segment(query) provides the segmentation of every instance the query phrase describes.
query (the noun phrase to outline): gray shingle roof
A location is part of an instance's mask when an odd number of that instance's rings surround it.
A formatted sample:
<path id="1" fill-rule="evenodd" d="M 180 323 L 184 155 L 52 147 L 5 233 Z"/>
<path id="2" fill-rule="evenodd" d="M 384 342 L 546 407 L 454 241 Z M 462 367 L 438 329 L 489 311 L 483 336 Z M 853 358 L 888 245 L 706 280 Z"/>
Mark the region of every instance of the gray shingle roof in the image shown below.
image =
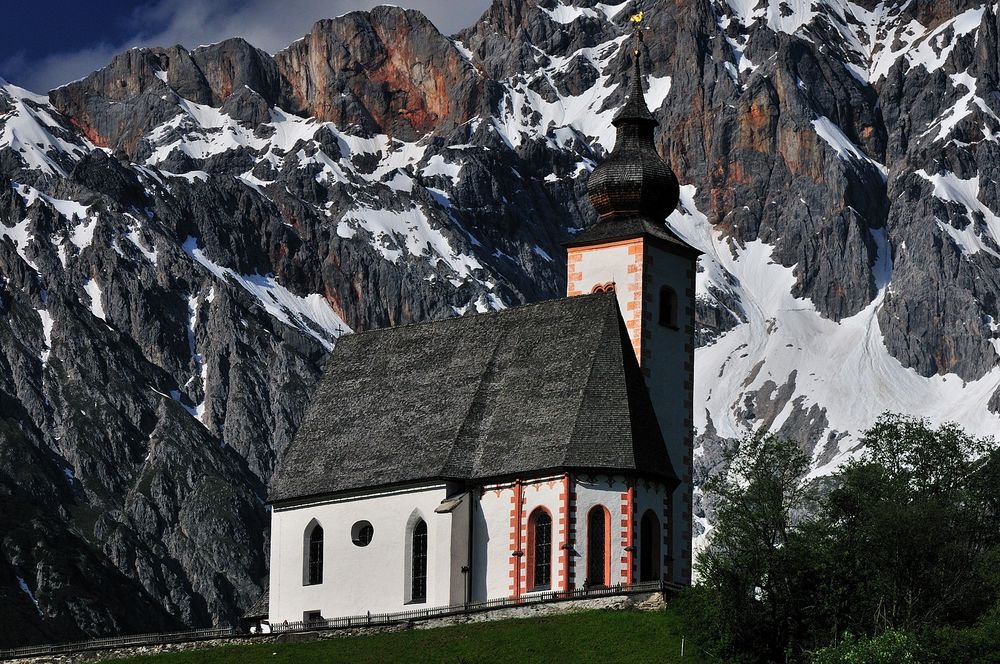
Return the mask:
<path id="1" fill-rule="evenodd" d="M 603 243 L 639 237 L 646 237 L 671 251 L 696 258 L 703 253 L 681 239 L 663 222 L 656 223 L 647 217 L 634 216 L 598 221 L 563 244 L 568 247 Z"/>
<path id="2" fill-rule="evenodd" d="M 274 502 L 435 478 L 487 479 L 560 469 L 603 469 L 629 471 L 670 480 L 675 479 L 646 389 L 613 294 L 602 293 L 556 300 L 489 313 L 372 331 L 343 337 L 338 341 L 302 424 L 272 478 L 269 499 Z"/>

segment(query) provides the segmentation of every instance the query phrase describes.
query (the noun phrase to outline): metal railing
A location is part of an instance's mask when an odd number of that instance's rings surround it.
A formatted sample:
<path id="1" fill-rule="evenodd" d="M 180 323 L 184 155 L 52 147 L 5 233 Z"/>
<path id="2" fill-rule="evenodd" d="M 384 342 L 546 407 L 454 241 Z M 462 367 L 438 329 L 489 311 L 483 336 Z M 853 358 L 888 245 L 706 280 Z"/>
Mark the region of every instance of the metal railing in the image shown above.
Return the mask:
<path id="1" fill-rule="evenodd" d="M 513 608 L 546 603 L 632 594 L 672 591 L 679 590 L 682 586 L 668 582 L 654 581 L 631 584 L 618 584 L 610 586 L 598 586 L 565 591 L 548 591 L 529 593 L 517 598 L 501 598 L 472 603 L 388 613 L 369 613 L 345 617 L 306 621 L 270 623 L 272 633 L 308 631 L 323 629 L 341 629 L 391 625 L 414 621 L 495 610 L 505 608 Z"/>
<path id="2" fill-rule="evenodd" d="M 244 635 L 241 631 L 234 627 L 223 627 L 164 633 L 153 633 L 100 638 L 77 642 L 49 645 L 28 646 L 4 650 L 0 650 L 0 659 L 7 659 L 58 654 L 136 646 L 187 642 Z"/>
<path id="3" fill-rule="evenodd" d="M 565 591 L 559 590 L 528 593 L 517 598 L 502 598 L 472 603 L 388 613 L 369 613 L 338 618 L 270 624 L 271 634 L 395 625 L 423 620 L 565 601 L 657 592 L 675 592 L 683 586 L 663 580 L 630 584 L 618 584 L 610 586 L 598 586 Z M 232 637 L 251 638 L 269 635 L 248 633 L 232 627 L 153 634 L 147 634 L 102 638 L 65 644 L 29 646 L 0 651 L 0 659 L 8 659 L 106 649 L 187 642 Z"/>

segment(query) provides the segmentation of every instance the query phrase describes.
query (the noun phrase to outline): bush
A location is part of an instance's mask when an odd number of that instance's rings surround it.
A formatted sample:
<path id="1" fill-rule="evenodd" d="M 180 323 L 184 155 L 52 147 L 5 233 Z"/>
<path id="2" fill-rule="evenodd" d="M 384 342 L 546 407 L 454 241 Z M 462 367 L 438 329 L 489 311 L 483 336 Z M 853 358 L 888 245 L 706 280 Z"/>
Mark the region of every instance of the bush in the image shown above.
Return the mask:
<path id="1" fill-rule="evenodd" d="M 1000 485 L 1000 456 L 991 440 L 973 438 L 951 423 L 933 429 L 923 420 L 886 413 L 864 434 L 865 452 L 832 478 L 835 487 L 820 501 L 804 478 L 810 460 L 795 443 L 770 436 L 749 437 L 729 457 L 728 471 L 707 481 L 703 490 L 717 494 L 718 506 L 711 544 L 697 559 L 701 587 L 689 596 L 690 610 L 703 624 L 704 642 L 729 661 L 768 662 L 1000 662 Z M 843 638 L 845 634 L 875 635 L 869 639 Z"/>
<path id="2" fill-rule="evenodd" d="M 905 632 L 892 630 L 871 639 L 858 639 L 847 638 L 838 646 L 823 649 L 816 653 L 812 660 L 813 664 L 923 664 L 928 662 L 928 655 L 915 635 Z"/>

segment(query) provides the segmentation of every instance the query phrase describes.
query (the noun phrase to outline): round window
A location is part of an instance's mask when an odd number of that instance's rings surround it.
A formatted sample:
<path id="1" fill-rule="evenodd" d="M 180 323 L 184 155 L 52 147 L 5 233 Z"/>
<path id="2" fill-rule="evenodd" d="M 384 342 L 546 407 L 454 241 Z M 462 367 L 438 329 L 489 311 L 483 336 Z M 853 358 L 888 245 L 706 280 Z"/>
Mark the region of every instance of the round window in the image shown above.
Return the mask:
<path id="1" fill-rule="evenodd" d="M 360 521 L 355 523 L 352 527 L 351 535 L 352 541 L 356 546 L 363 547 L 369 545 L 373 538 L 374 530 L 370 522 L 366 521 Z"/>

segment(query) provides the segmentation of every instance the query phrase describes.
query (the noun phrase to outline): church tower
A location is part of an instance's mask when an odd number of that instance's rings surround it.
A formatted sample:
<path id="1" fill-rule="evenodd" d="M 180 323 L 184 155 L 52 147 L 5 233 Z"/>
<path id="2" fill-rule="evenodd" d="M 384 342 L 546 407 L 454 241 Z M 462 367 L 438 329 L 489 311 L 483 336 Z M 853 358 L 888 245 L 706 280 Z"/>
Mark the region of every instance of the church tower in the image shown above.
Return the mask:
<path id="1" fill-rule="evenodd" d="M 698 252 L 675 235 L 665 224 L 666 217 L 678 206 L 679 186 L 675 175 L 657 152 L 652 137 L 658 124 L 645 103 L 640 63 L 642 32 L 637 28 L 633 54 L 634 67 L 627 101 L 612 121 L 617 133 L 615 148 L 588 178 L 588 196 L 600 220 L 567 243 L 568 273 L 567 296 L 614 290 L 636 357 L 643 372 L 672 466 L 681 481 L 671 497 L 663 551 L 669 580 L 690 584 L 692 564 L 692 492 L 695 275 Z"/>

